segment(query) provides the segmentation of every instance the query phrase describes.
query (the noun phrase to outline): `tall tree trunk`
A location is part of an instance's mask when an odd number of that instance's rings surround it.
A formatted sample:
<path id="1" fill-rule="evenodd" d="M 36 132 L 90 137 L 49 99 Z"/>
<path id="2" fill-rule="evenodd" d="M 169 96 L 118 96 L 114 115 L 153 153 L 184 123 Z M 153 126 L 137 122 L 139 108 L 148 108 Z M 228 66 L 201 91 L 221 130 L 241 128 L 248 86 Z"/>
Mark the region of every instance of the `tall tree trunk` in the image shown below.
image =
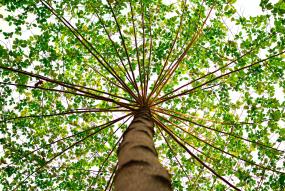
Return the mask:
<path id="1" fill-rule="evenodd" d="M 118 168 L 116 172 L 114 181 L 115 187 L 115 191 L 172 191 L 170 176 L 166 169 L 163 168 L 158 159 L 158 155 L 154 146 L 153 138 L 154 132 L 154 124 L 152 120 L 150 112 L 148 108 L 141 108 L 135 115 L 133 120 L 124 135 L 123 140 L 119 146 L 118 151 Z"/>

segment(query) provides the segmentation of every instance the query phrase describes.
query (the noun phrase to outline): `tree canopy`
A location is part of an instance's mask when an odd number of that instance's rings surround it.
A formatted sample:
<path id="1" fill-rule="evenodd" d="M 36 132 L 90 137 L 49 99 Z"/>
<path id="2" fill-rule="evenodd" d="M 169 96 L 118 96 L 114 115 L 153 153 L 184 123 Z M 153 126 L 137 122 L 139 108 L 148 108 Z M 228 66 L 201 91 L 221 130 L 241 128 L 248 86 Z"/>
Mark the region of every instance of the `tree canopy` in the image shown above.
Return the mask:
<path id="1" fill-rule="evenodd" d="M 162 163 L 171 175 L 174 190 L 245 190 L 282 191 L 285 187 L 285 163 L 284 159 L 285 141 L 285 102 L 284 98 L 285 82 L 285 15 L 285 2 L 280 0 L 273 3 L 268 0 L 261 0 L 262 15 L 246 17 L 235 8 L 235 0 L 183 0 L 171 1 L 153 0 L 127 1 L 61 0 L 0 0 L 0 6 L 0 146 L 0 190 L 111 190 L 117 162 L 116 150 L 124 132 L 128 126 L 135 110 L 143 106 L 150 107 L 155 125 L 155 145 Z"/>

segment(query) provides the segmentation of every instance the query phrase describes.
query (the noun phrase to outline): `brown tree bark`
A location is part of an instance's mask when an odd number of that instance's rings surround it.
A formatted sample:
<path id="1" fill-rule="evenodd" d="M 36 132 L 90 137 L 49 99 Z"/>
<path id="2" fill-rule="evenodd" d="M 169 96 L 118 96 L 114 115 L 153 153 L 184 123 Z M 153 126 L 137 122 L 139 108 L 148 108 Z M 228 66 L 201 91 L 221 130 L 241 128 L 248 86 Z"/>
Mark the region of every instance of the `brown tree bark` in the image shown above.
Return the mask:
<path id="1" fill-rule="evenodd" d="M 119 146 L 118 151 L 118 168 L 115 175 L 114 181 L 115 191 L 172 191 L 170 176 L 166 169 L 163 168 L 158 159 L 158 155 L 154 146 L 153 138 L 154 132 L 154 124 L 151 117 L 150 111 L 146 108 L 141 108 L 135 115 L 133 120 L 129 126 L 123 137 L 123 140 Z"/>

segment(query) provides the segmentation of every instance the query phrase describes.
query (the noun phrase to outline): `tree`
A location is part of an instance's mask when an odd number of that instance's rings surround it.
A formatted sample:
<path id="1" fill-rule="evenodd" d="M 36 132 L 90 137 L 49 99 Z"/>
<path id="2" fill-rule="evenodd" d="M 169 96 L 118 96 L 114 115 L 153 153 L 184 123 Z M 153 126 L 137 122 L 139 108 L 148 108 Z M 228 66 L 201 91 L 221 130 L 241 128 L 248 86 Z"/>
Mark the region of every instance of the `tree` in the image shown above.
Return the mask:
<path id="1" fill-rule="evenodd" d="M 285 65 L 284 61 L 285 39 L 285 3 L 281 0 L 274 3 L 267 0 L 261 0 L 260 5 L 263 11 L 261 15 L 246 17 L 237 11 L 234 0 L 180 1 L 143 0 L 139 1 L 103 1 L 83 0 L 79 1 L 23 0 L 2 0 L 0 11 L 1 26 L 0 65 L 0 105 L 1 109 L 0 148 L 0 190 L 112 190 L 159 190 L 207 190 L 284 190 L 285 171 L 284 166 L 284 111 Z M 230 26 L 234 26 L 237 30 L 233 31 Z"/>

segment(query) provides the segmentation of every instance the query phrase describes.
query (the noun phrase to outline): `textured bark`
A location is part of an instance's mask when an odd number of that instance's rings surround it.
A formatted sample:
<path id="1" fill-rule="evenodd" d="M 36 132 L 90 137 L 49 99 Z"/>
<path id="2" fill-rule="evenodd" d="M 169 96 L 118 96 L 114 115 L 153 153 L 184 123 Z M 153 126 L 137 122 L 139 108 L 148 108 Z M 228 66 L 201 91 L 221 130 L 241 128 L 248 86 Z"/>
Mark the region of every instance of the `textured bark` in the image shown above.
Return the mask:
<path id="1" fill-rule="evenodd" d="M 163 168 L 158 159 L 158 155 L 154 146 L 153 138 L 154 132 L 153 128 L 154 124 L 151 118 L 150 111 L 146 108 L 141 108 L 136 114 L 132 122 L 125 133 L 123 137 L 123 142 L 119 145 L 118 154 L 118 169 L 117 169 L 114 181 L 115 187 L 115 191 L 172 191 L 170 176 L 166 169 Z"/>

